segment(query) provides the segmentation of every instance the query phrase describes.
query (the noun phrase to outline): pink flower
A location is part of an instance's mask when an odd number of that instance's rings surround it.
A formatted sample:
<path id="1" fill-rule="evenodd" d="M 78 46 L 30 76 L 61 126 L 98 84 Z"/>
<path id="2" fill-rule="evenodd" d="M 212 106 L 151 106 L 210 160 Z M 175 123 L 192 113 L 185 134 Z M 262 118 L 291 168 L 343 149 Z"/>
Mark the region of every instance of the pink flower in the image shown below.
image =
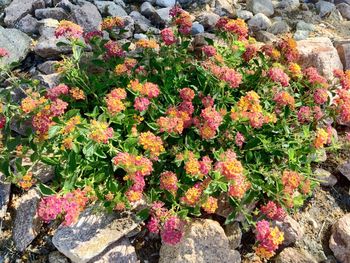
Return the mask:
<path id="1" fill-rule="evenodd" d="M 5 116 L 0 116 L 0 129 L 4 128 L 4 127 L 6 124 L 6 120 Z"/>
<path id="2" fill-rule="evenodd" d="M 63 20 L 58 24 L 60 25 L 56 28 L 55 33 L 56 38 L 58 38 L 62 36 L 64 37 L 76 39 L 81 37 L 83 34 L 83 28 L 80 26 L 70 21 L 64 20 Z"/>
<path id="3" fill-rule="evenodd" d="M 249 62 L 257 53 L 258 49 L 255 45 L 251 44 L 249 44 L 246 48 L 246 49 L 243 55 L 243 59 L 247 62 Z"/>
<path id="4" fill-rule="evenodd" d="M 319 74 L 316 68 L 312 67 L 310 67 L 306 69 L 305 68 L 304 73 L 308 79 L 311 84 L 318 84 L 327 85 L 327 81 L 323 76 L 319 75 Z"/>
<path id="5" fill-rule="evenodd" d="M 171 245 L 175 245 L 180 242 L 183 235 L 183 233 L 184 223 L 176 216 L 169 216 L 171 217 L 167 218 L 164 224 L 163 229 L 161 233 L 162 240 L 166 243 Z"/>
<path id="6" fill-rule="evenodd" d="M 38 208 L 38 216 L 44 221 L 48 223 L 49 222 L 56 219 L 58 215 L 62 213 L 63 211 L 63 205 L 62 198 L 56 195 L 51 195 L 53 196 L 48 196 L 43 198 L 39 203 Z"/>
<path id="7" fill-rule="evenodd" d="M 85 33 L 84 35 L 84 39 L 86 43 L 88 43 L 94 38 L 98 38 L 96 37 L 102 38 L 103 36 L 103 35 L 102 31 L 93 31 L 91 32 Z"/>
<path id="8" fill-rule="evenodd" d="M 223 74 L 221 75 L 221 79 L 226 82 L 233 88 L 237 88 L 240 84 L 242 80 L 242 76 L 241 74 L 237 72 L 233 69 L 226 67 L 224 67 L 223 70 Z"/>
<path id="9" fill-rule="evenodd" d="M 177 42 L 177 40 L 171 28 L 166 28 L 161 31 L 161 35 L 162 39 L 166 45 L 171 45 Z"/>
<path id="10" fill-rule="evenodd" d="M 306 123 L 310 122 L 312 118 L 311 111 L 310 107 L 306 106 L 303 106 L 299 109 L 298 114 L 298 121 L 301 123 Z"/>
<path id="11" fill-rule="evenodd" d="M 328 99 L 328 94 L 326 89 L 319 88 L 315 90 L 314 95 L 314 99 L 315 103 L 320 104 L 320 105 L 326 103 Z"/>
<path id="12" fill-rule="evenodd" d="M 3 48 L 0 48 L 0 58 L 7 56 L 9 56 L 9 54 L 7 50 Z"/>
<path id="13" fill-rule="evenodd" d="M 245 139 L 243 135 L 244 134 L 242 134 L 239 132 L 238 131 L 235 137 L 235 141 L 236 145 L 240 148 L 242 147 L 245 141 Z"/>
<path id="14" fill-rule="evenodd" d="M 202 50 L 207 57 L 211 57 L 216 55 L 217 52 L 215 47 L 214 47 L 210 45 L 204 45 L 206 46 L 202 47 Z"/>
<path id="15" fill-rule="evenodd" d="M 258 241 L 262 242 L 268 238 L 270 234 L 270 226 L 269 222 L 265 220 L 262 220 L 258 222 L 257 221 L 256 228 L 257 234 L 256 232 L 256 237 Z"/>
<path id="16" fill-rule="evenodd" d="M 152 216 L 148 222 L 147 225 L 147 229 L 152 233 L 157 233 L 155 234 L 159 233 L 160 228 L 159 221 L 156 217 Z"/>
<path id="17" fill-rule="evenodd" d="M 115 57 L 124 57 L 125 55 L 125 51 L 121 48 L 117 42 L 110 40 L 104 46 L 106 49 L 106 58 Z"/>
<path id="18" fill-rule="evenodd" d="M 139 111 L 141 112 L 147 110 L 150 104 L 150 102 L 148 98 L 142 97 L 137 97 L 134 102 L 134 108 Z"/>
<path id="19" fill-rule="evenodd" d="M 194 91 L 192 89 L 188 88 L 184 88 L 180 90 L 180 96 L 182 100 L 187 101 L 192 101 L 194 99 L 195 95 Z"/>
<path id="20" fill-rule="evenodd" d="M 48 99 L 53 100 L 57 99 L 60 95 L 67 95 L 69 92 L 69 87 L 67 85 L 63 84 L 59 84 L 59 85 L 54 87 L 50 89 L 48 89 L 46 96 Z"/>
<path id="21" fill-rule="evenodd" d="M 52 116 L 59 116 L 63 114 L 67 108 L 68 107 L 68 103 L 65 102 L 60 99 L 55 99 L 57 100 L 53 101 L 50 107 L 50 110 L 52 114 Z"/>
<path id="22" fill-rule="evenodd" d="M 286 215 L 286 214 L 283 208 L 279 206 L 277 206 L 277 204 L 272 201 L 269 201 L 265 206 L 261 206 L 260 211 L 264 214 L 270 219 L 280 221 L 284 219 Z"/>
<path id="23" fill-rule="evenodd" d="M 275 82 L 279 83 L 283 86 L 285 87 L 289 86 L 289 79 L 288 75 L 281 69 L 276 67 L 274 68 L 269 69 L 268 73 L 267 73 L 270 79 Z"/>

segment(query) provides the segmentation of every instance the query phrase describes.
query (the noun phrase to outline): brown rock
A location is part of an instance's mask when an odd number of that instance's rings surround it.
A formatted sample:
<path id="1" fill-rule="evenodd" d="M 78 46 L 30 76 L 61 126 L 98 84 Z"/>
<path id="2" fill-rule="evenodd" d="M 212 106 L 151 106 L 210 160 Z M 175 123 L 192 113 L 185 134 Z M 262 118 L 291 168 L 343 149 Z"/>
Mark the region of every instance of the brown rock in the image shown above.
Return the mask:
<path id="1" fill-rule="evenodd" d="M 340 58 L 345 70 L 350 69 L 350 41 L 348 40 L 340 40 L 342 41 L 337 41 L 335 42 L 335 46 L 338 52 Z"/>
<path id="2" fill-rule="evenodd" d="M 283 221 L 276 221 L 275 223 L 284 234 L 284 239 L 283 244 L 286 246 L 293 244 L 302 238 L 304 234 L 304 230 L 303 229 L 299 224 L 298 222 L 288 215 Z"/>
<path id="3" fill-rule="evenodd" d="M 207 219 L 205 220 L 195 220 L 187 225 L 183 238 L 177 245 L 171 245 L 163 244 L 160 251 L 160 258 L 159 263 L 207 263 L 211 262 L 230 263 L 236 263 L 240 262 L 240 254 L 236 251 L 230 249 L 228 238 L 227 238 L 223 229 L 218 222 Z"/>
<path id="4" fill-rule="evenodd" d="M 275 263 L 317 263 L 317 262 L 307 251 L 300 249 L 289 247 L 287 248 L 285 248 L 277 257 L 275 261 Z"/>
<path id="5" fill-rule="evenodd" d="M 337 51 L 333 45 L 330 39 L 326 37 L 318 37 L 316 38 L 302 40 L 297 42 L 297 46 L 300 54 L 300 59 L 299 63 L 306 68 L 311 66 L 317 68 L 320 74 L 321 74 L 327 78 L 333 78 L 333 71 L 336 69 L 344 69 L 340 59 Z"/>
<path id="6" fill-rule="evenodd" d="M 333 252 L 338 261 L 342 263 L 349 263 L 350 261 L 350 213 L 348 213 L 339 220 L 338 221 L 338 222 L 333 225 L 332 230 L 332 234 L 330 238 L 329 245 L 330 248 Z"/>

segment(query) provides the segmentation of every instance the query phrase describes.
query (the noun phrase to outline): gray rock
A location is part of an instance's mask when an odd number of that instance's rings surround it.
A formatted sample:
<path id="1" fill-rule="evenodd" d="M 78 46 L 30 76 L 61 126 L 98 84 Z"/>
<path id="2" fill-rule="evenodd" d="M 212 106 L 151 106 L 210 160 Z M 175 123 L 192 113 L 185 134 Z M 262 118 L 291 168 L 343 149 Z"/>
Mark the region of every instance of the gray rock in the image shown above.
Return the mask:
<path id="1" fill-rule="evenodd" d="M 192 27 L 191 31 L 192 35 L 196 35 L 204 32 L 205 30 L 204 31 L 204 26 L 201 24 L 197 22 L 195 22 L 192 25 Z"/>
<path id="2" fill-rule="evenodd" d="M 225 232 L 227 237 L 229 241 L 229 245 L 232 250 L 233 250 L 239 247 L 241 243 L 242 236 L 242 232 L 238 222 L 235 222 L 231 224 L 225 226 Z"/>
<path id="3" fill-rule="evenodd" d="M 293 218 L 288 215 L 287 215 L 283 221 L 275 221 L 274 223 L 284 234 L 284 238 L 283 245 L 288 246 L 295 243 L 299 240 L 301 240 L 304 234 L 304 231 L 302 227 Z"/>
<path id="4" fill-rule="evenodd" d="M 302 249 L 299 249 L 290 247 L 282 250 L 282 251 L 277 257 L 275 260 L 276 263 L 317 263 L 317 261 L 306 251 Z"/>
<path id="5" fill-rule="evenodd" d="M 27 246 L 31 243 L 38 234 L 42 224 L 41 220 L 37 217 L 37 207 L 39 203 L 40 197 L 38 190 L 32 189 L 25 194 L 19 198 L 15 205 L 16 211 L 14 222 L 13 233 L 13 239 L 17 250 L 21 252 L 25 250 Z"/>
<path id="6" fill-rule="evenodd" d="M 330 248 L 339 262 L 343 263 L 347 263 L 350 262 L 350 213 L 349 213 L 345 215 L 334 224 L 332 228 L 332 234 L 330 238 L 329 245 Z"/>
<path id="7" fill-rule="evenodd" d="M 241 10 L 237 10 L 237 17 L 242 19 L 246 21 L 252 18 L 253 17 L 253 13 L 249 11 L 240 9 Z"/>
<path id="8" fill-rule="evenodd" d="M 343 164 L 339 166 L 338 167 L 339 172 L 343 175 L 350 181 L 350 163 L 347 163 Z"/>
<path id="9" fill-rule="evenodd" d="M 55 251 L 50 253 L 48 258 L 49 262 L 50 263 L 69 263 L 68 257 L 67 259 L 63 254 L 62 255 L 59 251 Z"/>
<path id="10" fill-rule="evenodd" d="M 0 0 L 0 8 L 3 8 L 10 4 L 12 0 Z"/>
<path id="11" fill-rule="evenodd" d="M 291 11 L 298 10 L 298 9 L 300 5 L 300 4 L 299 0 L 282 0 L 279 5 L 279 8 L 281 8 L 285 10 L 286 11 Z"/>
<path id="12" fill-rule="evenodd" d="M 267 16 L 270 16 L 274 14 L 274 8 L 271 0 L 248 0 L 247 3 L 247 9 L 255 14 L 261 13 Z"/>
<path id="13" fill-rule="evenodd" d="M 337 5 L 341 3 L 345 3 L 350 5 L 350 0 L 334 0 L 334 4 Z"/>
<path id="14" fill-rule="evenodd" d="M 332 3 L 322 0 L 321 0 L 316 3 L 317 12 L 318 10 L 320 17 L 324 17 L 328 15 L 335 9 L 335 5 Z"/>
<path id="15" fill-rule="evenodd" d="M 202 24 L 207 31 L 212 31 L 215 27 L 216 24 L 220 18 L 220 16 L 216 14 L 209 12 L 201 12 L 197 18 L 197 21 Z"/>
<path id="16" fill-rule="evenodd" d="M 82 213 L 76 223 L 68 227 L 60 226 L 53 237 L 52 241 L 56 248 L 73 262 L 80 263 L 84 263 L 89 261 L 99 255 L 109 246 L 120 239 L 128 233 L 137 227 L 138 223 L 131 217 L 120 217 L 116 214 L 109 214 L 104 211 L 100 212 L 94 212 L 92 207 Z"/>
<path id="17" fill-rule="evenodd" d="M 337 178 L 329 172 L 321 168 L 318 168 L 314 170 L 314 176 L 319 180 L 321 180 L 320 184 L 323 186 L 331 187 L 335 185 L 337 182 Z"/>
<path id="18" fill-rule="evenodd" d="M 11 184 L 9 183 L 4 183 L 5 177 L 1 172 L 0 174 L 0 222 L 4 216 L 5 217 L 9 200 L 10 196 L 10 190 Z"/>
<path id="19" fill-rule="evenodd" d="M 49 74 L 47 75 L 43 74 L 39 74 L 33 78 L 39 80 L 41 85 L 48 88 L 52 88 L 60 84 L 60 74 L 58 73 L 52 73 L 54 74 Z"/>
<path id="20" fill-rule="evenodd" d="M 163 8 L 156 10 L 156 14 L 155 19 L 151 19 L 152 23 L 155 23 L 157 25 L 165 25 L 169 24 L 171 20 L 171 16 L 169 15 L 170 7 L 166 8 Z"/>
<path id="21" fill-rule="evenodd" d="M 123 30 L 126 31 L 118 36 L 121 39 L 125 39 L 132 38 L 134 34 L 135 27 L 134 24 L 134 20 L 129 16 L 125 16 L 124 19 L 124 25 Z"/>
<path id="22" fill-rule="evenodd" d="M 65 54 L 71 52 L 71 48 L 67 46 L 57 46 L 58 41 L 59 42 L 63 42 L 66 40 L 61 38 L 57 39 L 54 35 L 55 29 L 58 25 L 58 21 L 53 19 L 45 19 L 41 21 L 40 20 L 39 32 L 41 36 L 38 40 L 37 43 L 34 48 L 34 52 L 41 57 L 46 58 L 56 57 L 62 54 Z"/>
<path id="23" fill-rule="evenodd" d="M 26 57 L 30 50 L 30 46 L 32 42 L 32 39 L 24 33 L 17 29 L 6 29 L 0 26 L 0 47 L 5 49 L 9 52 L 9 56 L 3 58 L 0 62 L 0 66 L 6 65 L 10 64 L 14 62 L 20 62 Z"/>
<path id="24" fill-rule="evenodd" d="M 214 12 L 219 15 L 221 16 L 236 17 L 236 10 L 232 1 L 228 0 L 216 0 L 215 3 L 215 8 Z"/>
<path id="25" fill-rule="evenodd" d="M 350 5 L 345 3 L 341 3 L 336 6 L 336 7 L 339 11 L 341 13 L 342 17 L 348 20 L 350 20 Z"/>
<path id="26" fill-rule="evenodd" d="M 24 17 L 18 22 L 16 24 L 16 28 L 27 34 L 37 34 L 38 32 L 39 23 L 38 23 L 37 19 L 36 19 L 29 14 Z"/>
<path id="27" fill-rule="evenodd" d="M 259 42 L 270 43 L 275 42 L 279 39 L 276 36 L 271 33 L 270 33 L 266 31 L 259 31 L 254 33 L 255 35 L 256 40 L 261 41 Z"/>
<path id="28" fill-rule="evenodd" d="M 276 21 L 278 22 L 274 22 L 268 30 L 268 32 L 269 32 L 275 35 L 284 34 L 289 32 L 290 30 L 290 28 L 288 24 L 284 21 Z"/>
<path id="29" fill-rule="evenodd" d="M 134 11 L 129 14 L 129 15 L 134 21 L 135 32 L 138 33 L 146 33 L 149 29 L 151 25 L 151 21 L 144 16 L 138 12 L 136 11 Z"/>
<path id="30" fill-rule="evenodd" d="M 43 19 L 50 18 L 58 20 L 63 20 L 68 18 L 68 14 L 67 13 L 64 9 L 59 7 L 54 7 L 56 8 L 49 8 L 39 9 L 35 10 L 35 16 L 39 19 Z"/>
<path id="31" fill-rule="evenodd" d="M 296 26 L 297 31 L 298 30 L 309 31 L 313 31 L 315 30 L 315 26 L 314 25 L 310 23 L 306 23 L 305 21 L 299 21 Z"/>
<path id="32" fill-rule="evenodd" d="M 293 36 L 296 41 L 303 40 L 307 39 L 309 36 L 310 31 L 306 30 L 297 30 L 294 34 L 294 36 Z"/>
<path id="33" fill-rule="evenodd" d="M 86 32 L 97 30 L 102 20 L 102 18 L 96 6 L 91 3 L 84 1 L 80 0 L 82 1 L 79 1 L 79 5 L 73 7 L 71 15 L 74 21 L 78 24 L 83 27 Z"/>
<path id="34" fill-rule="evenodd" d="M 47 75 L 50 74 L 56 73 L 56 68 L 55 68 L 57 64 L 58 61 L 45 61 L 44 63 L 40 64 L 37 66 L 39 71 L 42 73 Z"/>
<path id="35" fill-rule="evenodd" d="M 95 4 L 102 15 L 107 16 L 114 16 L 112 17 L 118 16 L 120 17 L 127 16 L 127 14 L 123 7 L 113 2 L 107 1 L 95 1 Z"/>
<path id="36" fill-rule="evenodd" d="M 124 237 L 119 240 L 115 243 L 108 247 L 108 251 L 105 253 L 93 259 L 94 263 L 128 263 L 126 262 L 132 263 L 141 262 L 139 261 L 138 261 L 135 249 L 130 243 L 129 239 Z"/>
<path id="37" fill-rule="evenodd" d="M 45 3 L 44 0 L 13 0 L 9 6 L 5 8 L 5 12 L 6 16 L 5 15 L 4 21 L 7 26 L 14 27 L 16 22 L 17 22 L 22 18 L 36 9 L 45 7 Z"/>
<path id="38" fill-rule="evenodd" d="M 253 31 L 259 31 L 268 29 L 271 25 L 271 21 L 270 20 L 267 16 L 262 13 L 257 13 L 259 14 L 254 15 L 254 17 L 249 20 L 248 23 L 249 28 Z"/>
<path id="39" fill-rule="evenodd" d="M 156 13 L 156 9 L 152 6 L 152 4 L 148 2 L 144 2 L 140 7 L 140 13 L 146 17 L 150 17 L 154 14 Z"/>
<path id="40" fill-rule="evenodd" d="M 182 240 L 177 245 L 172 245 L 162 244 L 160 251 L 160 256 L 159 263 L 166 263 L 170 262 L 175 263 L 200 263 L 209 262 L 232 263 L 236 263 L 240 262 L 240 254 L 230 249 L 228 240 L 221 226 L 215 221 L 206 219 L 204 220 L 195 220 L 187 224 Z"/>
<path id="41" fill-rule="evenodd" d="M 71 0 L 58 0 L 59 2 L 55 4 L 54 2 L 54 6 L 63 8 L 65 10 L 68 12 L 71 12 L 73 10 L 74 6 L 70 1 Z"/>
<path id="42" fill-rule="evenodd" d="M 144 34 L 134 34 L 133 38 L 136 40 L 144 39 L 148 39 L 148 36 Z"/>
<path id="43" fill-rule="evenodd" d="M 175 0 L 156 0 L 156 5 L 157 5 L 161 7 L 173 7 L 175 4 Z"/>

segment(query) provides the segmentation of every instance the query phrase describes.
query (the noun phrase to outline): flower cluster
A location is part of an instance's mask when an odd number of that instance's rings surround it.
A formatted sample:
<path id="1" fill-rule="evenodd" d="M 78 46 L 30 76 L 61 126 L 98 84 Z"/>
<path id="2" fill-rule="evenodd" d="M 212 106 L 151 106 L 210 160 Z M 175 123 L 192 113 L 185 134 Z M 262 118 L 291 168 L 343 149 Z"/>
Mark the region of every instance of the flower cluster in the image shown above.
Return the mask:
<path id="1" fill-rule="evenodd" d="M 137 60 L 132 58 L 126 58 L 124 62 L 125 63 L 119 64 L 116 66 L 114 71 L 117 76 L 122 76 L 126 74 L 126 75 L 131 76 L 133 70 L 137 64 Z"/>
<path id="2" fill-rule="evenodd" d="M 9 56 L 9 52 L 5 49 L 4 48 L 0 48 L 0 58 L 2 58 L 8 56 Z"/>
<path id="3" fill-rule="evenodd" d="M 203 67 L 208 70 L 215 76 L 219 79 L 225 82 L 232 88 L 238 88 L 241 83 L 242 79 L 242 75 L 235 70 L 226 66 L 222 67 L 218 66 L 214 63 L 211 61 L 206 61 L 202 63 Z"/>
<path id="4" fill-rule="evenodd" d="M 160 233 L 163 241 L 164 242 L 170 245 L 174 245 L 180 242 L 183 235 L 185 224 L 180 218 L 173 214 L 165 208 L 163 207 L 164 203 L 154 203 L 151 209 L 151 217 L 147 225 L 148 230 L 153 233 Z"/>
<path id="5" fill-rule="evenodd" d="M 171 45 L 177 42 L 177 40 L 174 34 L 174 33 L 171 28 L 166 28 L 161 31 L 161 35 L 162 39 L 166 46 L 167 45 Z"/>
<path id="6" fill-rule="evenodd" d="M 104 143 L 104 144 L 108 143 L 108 140 L 112 138 L 114 133 L 113 128 L 109 127 L 108 124 L 108 123 L 102 121 L 92 120 L 91 119 L 90 128 L 90 133 L 89 137 L 94 141 L 98 143 Z"/>
<path id="7" fill-rule="evenodd" d="M 116 27 L 119 28 L 125 27 L 124 26 L 124 22 L 123 18 L 119 17 L 108 17 L 104 19 L 103 20 L 100 26 L 101 26 L 101 30 L 110 30 Z"/>
<path id="8" fill-rule="evenodd" d="M 88 199 L 85 192 L 78 189 L 66 194 L 62 196 L 58 195 L 53 195 L 45 197 L 41 200 L 39 204 L 37 213 L 42 220 L 46 222 L 50 222 L 60 216 L 63 216 L 64 220 L 62 224 L 68 226 L 76 222 L 78 218 L 80 213 L 85 207 L 87 205 Z"/>
<path id="9" fill-rule="evenodd" d="M 125 52 L 116 41 L 109 40 L 104 46 L 106 50 L 106 52 L 105 57 L 108 58 L 123 57 L 125 56 Z"/>
<path id="10" fill-rule="evenodd" d="M 217 28 L 233 34 L 237 35 L 237 36 L 239 40 L 243 40 L 247 38 L 248 34 L 248 27 L 246 23 L 245 23 L 243 19 L 236 19 L 236 20 L 224 18 L 220 18 L 217 23 L 216 26 Z"/>
<path id="11" fill-rule="evenodd" d="M 275 202 L 271 201 L 270 200 L 267 204 L 260 207 L 260 211 L 268 218 L 272 220 L 282 221 L 286 216 L 286 212 L 285 211 L 282 207 L 277 205 Z"/>
<path id="12" fill-rule="evenodd" d="M 146 132 L 140 134 L 138 141 L 142 146 L 144 150 L 148 151 L 150 154 L 151 158 L 156 158 L 162 153 L 165 151 L 163 144 L 163 143 L 160 137 L 154 135 L 154 134 L 150 132 Z"/>
<path id="13" fill-rule="evenodd" d="M 275 82 L 278 83 L 279 83 L 284 87 L 290 86 L 289 85 L 289 80 L 290 80 L 288 75 L 280 68 L 274 67 L 275 68 L 270 68 L 268 72 L 267 73 L 270 79 Z"/>
<path id="14" fill-rule="evenodd" d="M 164 171 L 160 176 L 160 189 L 166 190 L 170 192 L 171 194 L 175 196 L 178 188 L 177 183 L 178 183 L 178 179 L 175 173 L 168 171 Z"/>
<path id="15" fill-rule="evenodd" d="M 126 90 L 121 88 L 115 88 L 117 89 L 113 89 L 109 94 L 108 93 L 105 100 L 106 100 L 107 107 L 109 114 L 114 115 L 115 115 L 122 111 L 126 108 L 122 100 L 124 100 L 127 96 Z"/>
<path id="16" fill-rule="evenodd" d="M 256 223 L 256 238 L 259 243 L 257 247 L 255 248 L 255 252 L 259 257 L 264 259 L 268 259 L 274 256 L 275 252 L 282 243 L 284 239 L 284 234 L 277 227 L 271 228 L 269 222 L 265 220 L 263 220 Z"/>
<path id="17" fill-rule="evenodd" d="M 82 37 L 83 33 L 83 28 L 80 26 L 70 21 L 65 20 L 61 20 L 63 21 L 60 21 L 59 26 L 56 28 L 55 33 L 56 38 L 63 37 L 74 39 L 76 39 Z"/>
<path id="18" fill-rule="evenodd" d="M 33 174 L 32 172 L 28 172 L 19 180 L 18 185 L 25 190 L 29 190 L 35 183 L 37 181 L 33 178 Z"/>

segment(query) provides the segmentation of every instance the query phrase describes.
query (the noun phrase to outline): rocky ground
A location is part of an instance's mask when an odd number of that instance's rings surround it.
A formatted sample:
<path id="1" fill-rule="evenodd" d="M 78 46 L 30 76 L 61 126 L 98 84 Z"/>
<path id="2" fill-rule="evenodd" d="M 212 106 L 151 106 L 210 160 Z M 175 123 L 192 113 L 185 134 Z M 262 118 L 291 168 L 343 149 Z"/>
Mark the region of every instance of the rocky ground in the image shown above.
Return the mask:
<path id="1" fill-rule="evenodd" d="M 189 225 L 183 241 L 174 247 L 162 245 L 158 237 L 149 235 L 138 221 L 129 214 L 121 215 L 106 215 L 92 209 L 85 211 L 76 224 L 68 228 L 58 227 L 56 223 L 45 225 L 36 218 L 36 208 L 40 197 L 36 189 L 24 193 L 14 186 L 2 183 L 0 174 L 0 262 L 130 262 L 259 262 L 252 254 L 251 248 L 254 241 L 252 232 L 242 230 L 239 222 L 226 226 L 219 225 L 224 221 L 225 212 L 208 219 L 194 221 Z M 59 75 L 52 67 L 62 54 L 69 54 L 70 50 L 65 47 L 57 47 L 57 40 L 54 36 L 54 30 L 60 20 L 67 19 L 80 24 L 87 31 L 97 29 L 103 17 L 110 16 L 123 16 L 127 20 L 123 42 L 159 34 L 159 30 L 170 22 L 169 9 L 175 4 L 175 0 L 163 0 L 135 1 L 129 0 L 99 1 L 69 0 L 0 0 L 0 47 L 7 49 L 11 55 L 1 63 L 15 63 L 13 73 L 33 77 L 49 88 L 59 83 Z M 301 54 L 301 64 L 315 66 L 325 77 L 332 78 L 332 69 L 339 68 L 350 69 L 350 0 L 321 1 L 284 0 L 280 1 L 262 0 L 237 1 L 233 0 L 177 0 L 181 5 L 193 15 L 194 22 L 191 34 L 198 35 L 210 33 L 220 16 L 238 17 L 247 21 L 252 35 L 260 42 L 269 42 L 274 41 L 284 34 L 292 34 L 298 41 L 298 48 Z M 328 262 L 350 263 L 350 153 L 348 149 L 322 157 L 324 162 L 315 167 L 315 173 L 321 181 L 321 187 L 315 190 L 312 198 L 307 202 L 302 210 L 297 211 L 278 226 L 283 229 L 286 239 L 274 262 Z M 53 171 L 41 166 L 36 168 L 36 175 L 46 182 L 52 179 Z M 338 128 L 339 140 L 343 140 L 348 127 L 343 126 Z M 19 99 L 22 93 L 18 92 L 13 99 Z M 20 127 L 14 127 L 15 132 L 21 133 Z M 6 88 L 6 83 L 2 83 L 0 88 Z"/>

